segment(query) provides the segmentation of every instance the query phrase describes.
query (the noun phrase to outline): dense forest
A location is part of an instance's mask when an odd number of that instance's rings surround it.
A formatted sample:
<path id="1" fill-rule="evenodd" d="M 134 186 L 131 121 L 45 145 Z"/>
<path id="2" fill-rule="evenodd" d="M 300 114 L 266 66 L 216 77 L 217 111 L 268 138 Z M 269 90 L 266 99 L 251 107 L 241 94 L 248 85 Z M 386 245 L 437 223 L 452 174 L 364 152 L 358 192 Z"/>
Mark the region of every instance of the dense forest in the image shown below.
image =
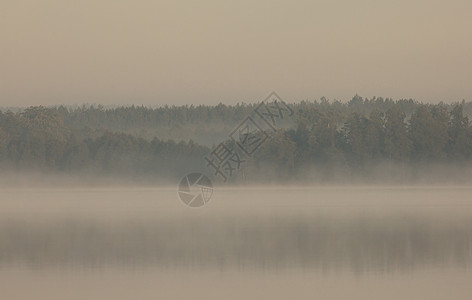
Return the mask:
<path id="1" fill-rule="evenodd" d="M 367 99 L 356 96 L 346 103 L 325 100 L 298 102 L 290 105 L 294 113 L 292 121 L 279 128 L 250 159 L 245 159 L 240 171 L 230 179 L 235 182 L 327 182 L 341 179 L 353 181 L 359 179 L 373 181 L 379 180 L 379 174 L 394 173 L 400 182 L 406 182 L 415 176 L 421 176 L 420 170 L 428 171 L 431 166 L 442 166 L 453 170 L 466 168 L 472 161 L 472 127 L 469 118 L 472 112 L 472 102 L 448 104 L 425 104 L 410 100 L 396 100 L 379 98 Z M 58 107 L 32 107 L 21 109 L 0 111 L 0 165 L 4 173 L 16 171 L 36 171 L 48 173 L 62 173 L 93 174 L 99 176 L 121 176 L 131 178 L 177 179 L 189 171 L 213 172 L 206 165 L 204 158 L 218 143 L 225 140 L 234 127 L 253 111 L 255 104 L 242 104 L 233 105 L 166 106 L 155 108 L 136 106 L 106 108 L 102 106 Z"/>

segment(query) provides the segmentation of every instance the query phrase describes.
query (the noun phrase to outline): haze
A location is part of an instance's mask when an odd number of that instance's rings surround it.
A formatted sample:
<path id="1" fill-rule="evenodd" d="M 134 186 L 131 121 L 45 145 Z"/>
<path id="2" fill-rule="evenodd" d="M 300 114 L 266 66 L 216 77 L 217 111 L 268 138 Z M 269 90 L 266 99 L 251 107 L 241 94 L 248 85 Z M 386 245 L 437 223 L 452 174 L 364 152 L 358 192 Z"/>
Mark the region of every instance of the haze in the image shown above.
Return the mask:
<path id="1" fill-rule="evenodd" d="M 16 106 L 93 103 L 112 104 L 143 104 L 148 105 L 252 102 L 260 100 L 273 90 L 277 90 L 288 101 L 326 97 L 331 99 L 348 100 L 357 93 L 366 97 L 412 98 L 426 102 L 472 100 L 472 87 L 469 81 L 472 74 L 471 3 L 467 1 L 300 1 L 158 1 L 115 0 L 111 1 L 1 0 L 0 8 L 0 106 Z"/>

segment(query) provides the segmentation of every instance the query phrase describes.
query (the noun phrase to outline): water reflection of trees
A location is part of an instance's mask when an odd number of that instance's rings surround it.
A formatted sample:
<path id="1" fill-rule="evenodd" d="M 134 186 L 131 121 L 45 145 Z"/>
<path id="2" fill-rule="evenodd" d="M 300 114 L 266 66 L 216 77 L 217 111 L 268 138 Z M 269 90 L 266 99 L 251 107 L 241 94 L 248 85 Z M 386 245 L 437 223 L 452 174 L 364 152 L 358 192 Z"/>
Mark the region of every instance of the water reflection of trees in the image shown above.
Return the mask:
<path id="1" fill-rule="evenodd" d="M 429 218 L 416 218 L 412 216 L 381 218 L 363 216 L 343 219 L 335 219 L 324 217 L 231 218 L 211 219 L 201 219 L 197 218 L 115 223 L 101 223 L 81 220 L 58 222 L 28 223 L 13 220 L 3 223 L 0 229 L 0 264 L 4 266 L 12 264 L 25 264 L 33 267 L 56 266 L 97 266 L 116 265 L 147 266 L 173 268 L 235 268 L 274 269 L 301 268 L 326 271 L 338 269 L 347 269 L 357 273 L 368 271 L 390 272 L 411 270 L 430 267 L 456 267 L 469 268 L 472 256 L 472 220 L 441 221 Z"/>

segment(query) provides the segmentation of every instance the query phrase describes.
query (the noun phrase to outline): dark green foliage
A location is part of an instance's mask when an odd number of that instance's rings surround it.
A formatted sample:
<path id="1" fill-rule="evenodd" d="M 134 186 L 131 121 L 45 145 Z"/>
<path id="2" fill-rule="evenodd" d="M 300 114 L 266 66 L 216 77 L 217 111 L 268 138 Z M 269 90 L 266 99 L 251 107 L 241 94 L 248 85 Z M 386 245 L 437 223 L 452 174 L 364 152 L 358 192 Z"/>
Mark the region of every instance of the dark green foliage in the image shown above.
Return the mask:
<path id="1" fill-rule="evenodd" d="M 215 106 L 190 106 L 151 108 L 136 106 L 107 109 L 103 107 L 83 106 L 78 108 L 56 107 L 31 107 L 14 113 L 10 111 L 0 112 L 0 165 L 4 169 L 72 172 L 77 171 L 87 171 L 99 174 L 122 174 L 130 176 L 152 176 L 173 178 L 189 171 L 206 169 L 203 157 L 210 152 L 211 146 L 225 140 L 234 127 L 252 112 L 255 105 L 240 104 L 233 106 L 220 104 Z M 402 166 L 437 163 L 463 163 L 472 160 L 472 127 L 465 111 L 472 112 L 472 105 L 468 103 L 426 105 L 410 100 L 395 101 L 381 98 L 364 99 L 356 95 L 351 101 L 345 104 L 338 101 L 330 102 L 325 99 L 312 102 L 304 101 L 291 105 L 295 113 L 293 124 L 279 129 L 259 150 L 253 158 L 247 159 L 243 172 L 257 174 L 263 170 L 270 170 L 270 177 L 279 180 L 297 180 L 305 170 L 316 168 L 329 178 L 337 168 L 353 175 L 366 172 L 368 166 L 385 161 Z"/>
<path id="2" fill-rule="evenodd" d="M 463 115 L 463 108 L 464 104 L 454 106 L 450 113 L 450 117 L 448 126 L 448 130 L 447 153 L 450 159 L 455 160 L 472 159 L 472 131 L 470 125 L 469 118 Z"/>
<path id="3" fill-rule="evenodd" d="M 385 123 L 385 135 L 384 140 L 385 146 L 384 151 L 387 158 L 392 159 L 398 161 L 404 162 L 408 160 L 411 149 L 412 142 L 408 135 L 407 126 L 405 122 L 405 113 L 397 106 L 393 106 L 386 112 Z"/>

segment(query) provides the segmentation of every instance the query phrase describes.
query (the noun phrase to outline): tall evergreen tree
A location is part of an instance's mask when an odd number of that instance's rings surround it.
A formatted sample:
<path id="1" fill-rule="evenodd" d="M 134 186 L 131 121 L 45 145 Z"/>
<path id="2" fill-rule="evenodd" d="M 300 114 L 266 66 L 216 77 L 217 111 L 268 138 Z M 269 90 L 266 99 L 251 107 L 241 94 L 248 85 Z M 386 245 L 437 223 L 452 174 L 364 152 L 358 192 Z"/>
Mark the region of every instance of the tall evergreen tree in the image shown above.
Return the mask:
<path id="1" fill-rule="evenodd" d="M 385 129 L 385 137 L 384 141 L 385 145 L 384 152 L 387 158 L 397 161 L 405 162 L 408 160 L 412 145 L 412 143 L 408 135 L 407 124 L 406 126 L 405 120 L 406 114 L 397 106 L 393 106 L 386 112 Z"/>

